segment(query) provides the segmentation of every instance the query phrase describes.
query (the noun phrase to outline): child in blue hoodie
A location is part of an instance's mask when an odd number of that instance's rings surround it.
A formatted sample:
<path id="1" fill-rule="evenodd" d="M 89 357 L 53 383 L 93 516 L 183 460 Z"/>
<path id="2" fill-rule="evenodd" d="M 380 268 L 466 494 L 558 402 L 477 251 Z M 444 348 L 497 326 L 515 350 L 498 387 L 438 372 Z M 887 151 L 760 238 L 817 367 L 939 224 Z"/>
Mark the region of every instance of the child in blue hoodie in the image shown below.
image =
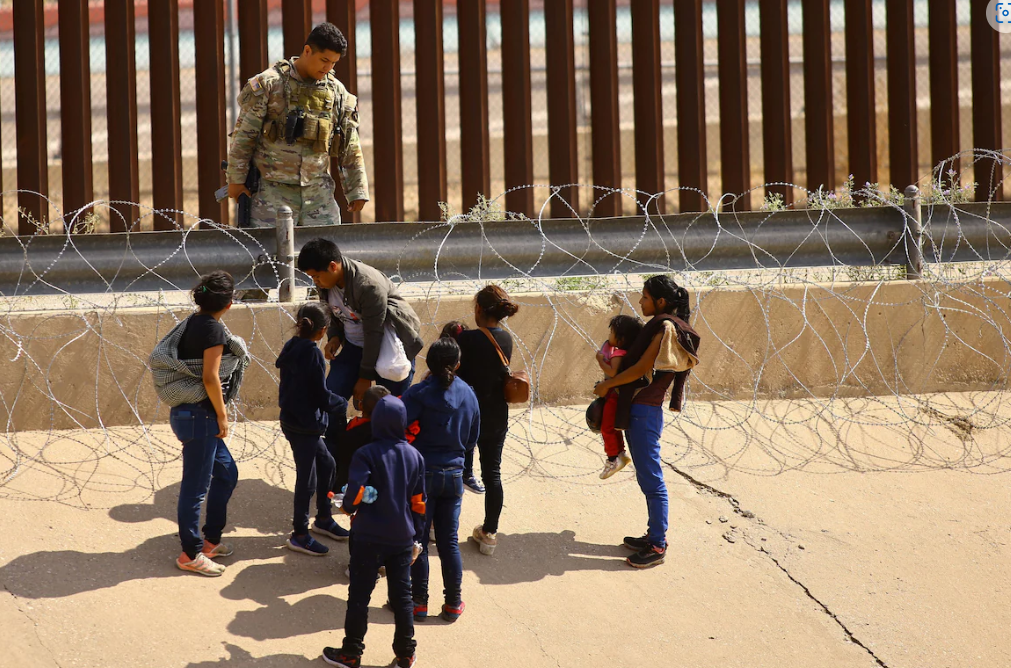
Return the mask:
<path id="1" fill-rule="evenodd" d="M 378 402 L 371 415 L 373 441 L 354 452 L 349 470 L 349 480 L 342 506 L 343 512 L 355 516 L 352 531 L 350 578 L 343 644 L 341 648 L 326 647 L 323 651 L 323 659 L 331 665 L 352 668 L 360 668 L 368 619 L 368 608 L 380 565 L 386 568 L 389 601 L 395 615 L 394 649 L 397 667 L 409 668 L 415 664 L 415 647 L 411 594 L 411 566 L 421 549 L 418 544 L 425 526 L 426 508 L 424 460 L 417 450 L 406 442 L 407 412 L 401 400 L 387 395 Z"/>
<path id="2" fill-rule="evenodd" d="M 317 512 L 311 532 L 337 540 L 346 540 L 349 533 L 333 520 L 329 495 L 335 479 L 335 463 L 322 438 L 328 427 L 330 413 L 346 413 L 347 401 L 327 389 L 325 360 L 317 345 L 326 331 L 330 315 L 320 303 L 312 302 L 300 306 L 296 318 L 297 334 L 285 344 L 275 364 L 280 371 L 279 398 L 281 430 L 292 448 L 296 469 L 293 532 L 285 544 L 290 550 L 314 556 L 324 556 L 330 549 L 309 536 L 309 505 L 315 491 Z"/>
<path id="3" fill-rule="evenodd" d="M 408 424 L 419 421 L 419 432 L 413 443 L 425 459 L 425 486 L 428 496 L 425 531 L 421 554 L 411 570 L 415 619 L 422 622 L 428 614 L 428 583 L 429 577 L 428 548 L 430 529 L 434 527 L 443 576 L 445 601 L 440 615 L 447 621 L 455 621 L 463 612 L 465 606 L 461 598 L 462 564 L 458 543 L 459 518 L 464 487 L 463 478 L 466 452 L 474 448 L 480 432 L 480 416 L 477 398 L 471 387 L 455 375 L 460 363 L 460 348 L 454 339 L 446 337 L 438 340 L 430 346 L 426 359 L 430 372 L 429 377 L 406 391 L 403 396 Z"/>

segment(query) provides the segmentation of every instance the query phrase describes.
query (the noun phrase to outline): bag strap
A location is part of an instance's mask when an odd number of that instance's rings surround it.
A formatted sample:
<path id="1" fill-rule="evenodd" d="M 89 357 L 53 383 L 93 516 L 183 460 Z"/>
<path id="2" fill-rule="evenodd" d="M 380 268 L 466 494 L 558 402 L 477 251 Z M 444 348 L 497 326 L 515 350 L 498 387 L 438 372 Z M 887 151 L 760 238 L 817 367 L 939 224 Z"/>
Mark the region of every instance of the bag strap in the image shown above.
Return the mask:
<path id="1" fill-rule="evenodd" d="M 478 329 L 486 335 L 496 349 L 501 361 L 508 372 L 509 369 L 509 362 L 506 358 L 501 348 L 491 332 L 487 328 L 479 327 Z"/>

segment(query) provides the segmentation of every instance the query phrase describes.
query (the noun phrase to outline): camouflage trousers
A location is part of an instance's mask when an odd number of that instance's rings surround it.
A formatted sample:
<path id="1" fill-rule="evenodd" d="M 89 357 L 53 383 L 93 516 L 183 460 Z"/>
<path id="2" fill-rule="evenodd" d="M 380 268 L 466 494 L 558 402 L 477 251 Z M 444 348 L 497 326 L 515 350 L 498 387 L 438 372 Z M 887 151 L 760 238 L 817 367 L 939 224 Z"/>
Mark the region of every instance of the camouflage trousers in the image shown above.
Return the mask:
<path id="1" fill-rule="evenodd" d="M 277 210 L 284 204 L 291 208 L 296 226 L 341 225 L 341 213 L 334 197 L 335 182 L 330 176 L 326 173 L 323 177 L 306 186 L 279 183 L 265 180 L 261 182 L 259 191 L 252 197 L 251 216 L 251 227 L 276 227 Z"/>

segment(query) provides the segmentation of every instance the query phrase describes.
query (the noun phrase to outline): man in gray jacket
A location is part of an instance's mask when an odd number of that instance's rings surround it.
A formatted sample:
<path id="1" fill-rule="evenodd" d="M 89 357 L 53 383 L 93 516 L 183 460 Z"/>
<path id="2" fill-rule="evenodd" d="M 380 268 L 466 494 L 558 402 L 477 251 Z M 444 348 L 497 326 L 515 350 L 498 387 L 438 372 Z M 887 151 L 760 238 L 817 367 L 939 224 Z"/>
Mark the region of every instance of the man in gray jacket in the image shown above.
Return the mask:
<path id="1" fill-rule="evenodd" d="M 343 257 L 336 243 L 317 237 L 305 244 L 298 255 L 297 267 L 312 278 L 319 292 L 320 299 L 333 315 L 324 352 L 326 358 L 331 362 L 326 384 L 331 391 L 359 404 L 364 393 L 374 382 L 383 385 L 395 396 L 400 396 L 410 385 L 413 378 L 415 357 L 424 348 L 420 333 L 421 322 L 411 306 L 398 294 L 396 286 L 383 273 L 368 265 Z M 382 378 L 375 372 L 386 324 L 392 325 L 411 363 L 411 373 L 404 381 L 396 382 Z"/>

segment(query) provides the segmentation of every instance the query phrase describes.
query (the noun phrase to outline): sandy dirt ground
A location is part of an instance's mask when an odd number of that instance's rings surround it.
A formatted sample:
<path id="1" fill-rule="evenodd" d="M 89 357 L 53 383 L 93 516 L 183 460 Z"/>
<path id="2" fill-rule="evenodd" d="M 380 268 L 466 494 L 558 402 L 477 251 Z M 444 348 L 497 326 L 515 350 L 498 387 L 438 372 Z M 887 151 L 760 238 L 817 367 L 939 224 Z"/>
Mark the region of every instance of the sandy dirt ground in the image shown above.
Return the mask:
<path id="1" fill-rule="evenodd" d="M 1009 441 L 999 395 L 953 395 L 923 399 L 769 403 L 761 406 L 697 403 L 664 430 L 663 449 L 671 501 L 668 563 L 642 572 L 625 566 L 621 537 L 645 530 L 645 505 L 630 467 L 608 481 L 597 480 L 603 448 L 583 427 L 581 409 L 543 409 L 515 416 L 505 460 L 506 498 L 498 551 L 490 558 L 463 544 L 465 615 L 453 625 L 435 619 L 417 626 L 419 666 L 677 666 L 930 668 L 1011 665 L 1008 555 Z M 275 667 L 321 664 L 321 647 L 340 643 L 347 593 L 347 545 L 333 542 L 330 555 L 316 560 L 281 548 L 290 526 L 293 473 L 287 446 L 272 423 L 241 424 L 231 443 L 242 476 L 232 502 L 226 538 L 236 549 L 224 577 L 214 579 L 181 573 L 171 564 L 178 551 L 175 516 L 180 468 L 177 445 L 167 428 L 12 434 L 0 446 L 18 451 L 16 474 L 0 487 L 0 667 L 98 666 Z M 391 662 L 393 623 L 382 582 L 373 596 L 364 665 L 381 667 Z M 465 494 L 460 534 L 466 536 L 483 515 L 482 497 Z M 442 580 L 434 557 L 432 575 L 433 602 L 437 602 Z"/>

